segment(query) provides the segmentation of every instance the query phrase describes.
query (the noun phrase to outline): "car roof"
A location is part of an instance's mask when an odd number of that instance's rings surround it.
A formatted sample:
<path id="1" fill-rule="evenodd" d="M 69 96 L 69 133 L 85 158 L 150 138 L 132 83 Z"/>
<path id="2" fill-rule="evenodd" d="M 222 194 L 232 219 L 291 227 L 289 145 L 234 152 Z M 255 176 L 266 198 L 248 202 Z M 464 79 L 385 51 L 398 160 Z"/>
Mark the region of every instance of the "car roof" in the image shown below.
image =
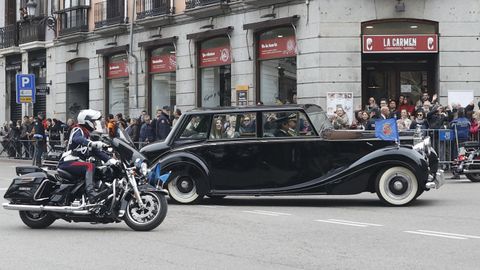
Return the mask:
<path id="1" fill-rule="evenodd" d="M 271 111 L 294 110 L 309 110 L 314 109 L 312 110 L 318 111 L 318 110 L 322 111 L 321 107 L 317 105 L 313 104 L 289 104 L 285 105 L 257 105 L 253 106 L 231 107 L 203 107 L 195 108 L 186 112 L 186 114 L 199 114 L 216 113 L 239 112 L 246 112 L 267 111 Z"/>

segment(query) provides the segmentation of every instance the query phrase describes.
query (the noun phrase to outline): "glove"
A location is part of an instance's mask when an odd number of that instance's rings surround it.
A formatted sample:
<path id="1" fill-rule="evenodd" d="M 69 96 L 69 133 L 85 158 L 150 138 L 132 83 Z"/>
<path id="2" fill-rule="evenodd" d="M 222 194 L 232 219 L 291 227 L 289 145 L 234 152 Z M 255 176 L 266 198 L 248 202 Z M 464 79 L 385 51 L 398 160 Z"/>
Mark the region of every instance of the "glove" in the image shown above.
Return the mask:
<path id="1" fill-rule="evenodd" d="M 90 142 L 89 146 L 93 148 L 99 149 L 106 148 L 108 145 L 100 141 L 94 141 Z"/>
<path id="2" fill-rule="evenodd" d="M 112 165 L 116 165 L 116 166 L 120 165 L 120 160 L 119 160 L 112 158 L 108 160 L 107 163 L 108 164 Z"/>

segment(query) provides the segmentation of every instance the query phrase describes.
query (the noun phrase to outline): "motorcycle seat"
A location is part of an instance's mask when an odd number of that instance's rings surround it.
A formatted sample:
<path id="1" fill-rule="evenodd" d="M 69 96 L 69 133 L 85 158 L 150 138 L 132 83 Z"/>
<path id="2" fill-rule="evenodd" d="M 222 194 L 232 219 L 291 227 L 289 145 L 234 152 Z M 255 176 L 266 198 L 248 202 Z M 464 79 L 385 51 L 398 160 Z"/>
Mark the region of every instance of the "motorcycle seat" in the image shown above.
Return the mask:
<path id="1" fill-rule="evenodd" d="M 73 176 L 73 175 L 66 171 L 61 169 L 57 169 L 57 172 L 60 177 L 66 180 L 72 181 L 76 181 L 74 180 L 78 177 Z"/>

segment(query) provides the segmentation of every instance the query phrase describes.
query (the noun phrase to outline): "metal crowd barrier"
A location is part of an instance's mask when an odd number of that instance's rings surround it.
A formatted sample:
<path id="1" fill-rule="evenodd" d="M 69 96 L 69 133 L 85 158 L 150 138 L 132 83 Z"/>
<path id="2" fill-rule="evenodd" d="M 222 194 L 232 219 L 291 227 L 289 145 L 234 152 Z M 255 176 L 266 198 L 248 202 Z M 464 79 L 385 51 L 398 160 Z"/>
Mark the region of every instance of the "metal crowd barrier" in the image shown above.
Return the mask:
<path id="1" fill-rule="evenodd" d="M 456 149 L 458 149 L 457 140 L 453 131 L 449 129 L 428 129 L 422 131 L 424 135 L 430 136 L 432 145 L 439 156 L 439 162 L 445 169 L 449 169 L 453 161 L 457 158 L 455 155 L 457 153 Z M 34 156 L 35 145 L 35 140 L 6 140 L 0 137 L 0 157 L 20 159 L 32 160 Z M 65 141 L 61 140 L 47 140 L 47 149 L 42 159 L 48 163 L 56 158 L 63 152 L 65 145 Z M 401 143 L 412 144 L 413 141 L 411 136 L 413 133 L 412 129 L 406 133 L 400 133 Z M 480 134 L 471 134 L 469 140 L 472 141 L 480 142 Z M 145 142 L 134 142 L 135 148 L 140 149 L 149 143 Z M 49 162 L 48 157 L 52 157 Z"/>
<path id="2" fill-rule="evenodd" d="M 0 137 L 0 157 L 15 159 L 19 159 L 32 160 L 34 156 L 36 140 L 15 140 L 8 139 L 4 137 Z M 54 152 L 64 151 L 63 150 L 65 146 L 64 141 L 60 140 L 47 140 L 46 145 L 46 150 L 44 153 L 44 157 Z"/>

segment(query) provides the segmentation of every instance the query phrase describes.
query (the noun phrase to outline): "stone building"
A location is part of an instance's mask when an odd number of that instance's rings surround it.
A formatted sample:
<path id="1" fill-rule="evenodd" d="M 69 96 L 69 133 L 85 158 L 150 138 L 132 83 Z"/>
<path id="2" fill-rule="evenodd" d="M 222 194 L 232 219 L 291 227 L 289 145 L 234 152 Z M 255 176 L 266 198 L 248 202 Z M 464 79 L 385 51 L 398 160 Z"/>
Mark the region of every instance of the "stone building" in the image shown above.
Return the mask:
<path id="1" fill-rule="evenodd" d="M 455 1 L 443 0 L 309 0 L 298 1 L 278 0 L 73 0 L 5 0 L 0 6 L 0 13 L 7 15 L 0 18 L 0 122 L 19 119 L 22 115 L 46 110 L 48 116 L 63 119 L 74 116 L 78 110 L 89 107 L 107 113 L 119 113 L 135 116 L 145 109 L 151 114 L 166 105 L 186 110 L 198 106 L 224 106 L 251 105 L 261 101 L 267 104 L 291 102 L 318 104 L 330 110 L 336 106 L 348 106 L 350 111 L 366 104 L 370 96 L 395 99 L 404 94 L 414 101 L 425 91 L 438 94 L 442 103 L 470 92 L 477 98 L 480 94 L 480 2 L 476 0 Z M 15 76 L 18 72 L 36 74 L 39 89 L 35 104 L 16 104 Z"/>

